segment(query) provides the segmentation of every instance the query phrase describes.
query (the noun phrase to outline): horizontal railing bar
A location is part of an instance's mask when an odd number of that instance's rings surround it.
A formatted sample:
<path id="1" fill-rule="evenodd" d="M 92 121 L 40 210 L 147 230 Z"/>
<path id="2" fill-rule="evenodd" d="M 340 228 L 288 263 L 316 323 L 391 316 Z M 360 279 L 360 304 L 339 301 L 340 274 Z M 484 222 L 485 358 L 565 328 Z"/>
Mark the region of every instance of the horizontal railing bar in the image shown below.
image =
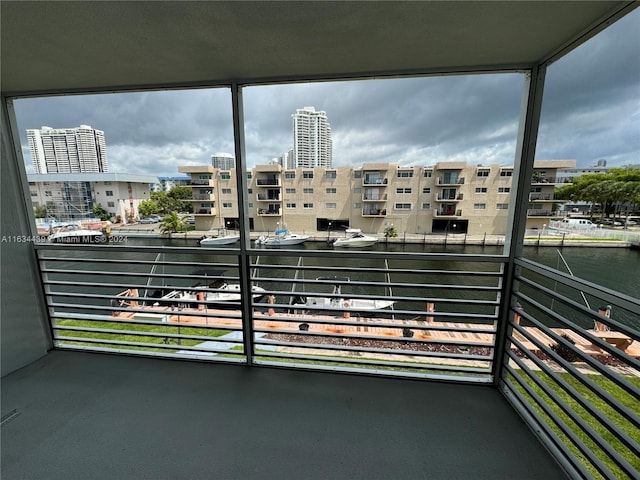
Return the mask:
<path id="1" fill-rule="evenodd" d="M 259 283 L 283 283 L 295 285 L 323 285 L 332 286 L 336 285 L 349 287 L 368 286 L 404 288 L 416 288 L 417 285 L 421 288 L 444 288 L 478 290 L 499 290 L 498 285 L 463 285 L 457 284 L 417 283 L 408 283 L 377 281 L 361 281 L 357 280 L 343 281 L 328 280 L 308 279 L 283 278 L 263 277 L 253 276 L 252 281 Z M 356 272 L 356 270 L 350 269 L 349 272 Z"/>
<path id="2" fill-rule="evenodd" d="M 347 374 L 378 376 L 396 378 L 400 377 L 413 379 L 417 378 L 455 383 L 486 384 L 493 382 L 490 377 L 480 376 L 445 375 L 439 374 L 402 371 L 395 371 L 372 369 L 342 367 L 304 363 L 298 363 L 256 359 L 252 364 L 279 368 L 301 370 L 324 371 L 335 372 Z"/>
<path id="3" fill-rule="evenodd" d="M 280 358 L 302 360 L 308 360 L 320 362 L 339 363 L 343 363 L 401 368 L 419 370 L 432 370 L 454 372 L 459 372 L 481 374 L 491 374 L 491 369 L 470 368 L 450 368 L 446 365 L 426 364 L 422 364 L 387 361 L 384 360 L 374 361 L 363 359 L 357 359 L 350 357 L 337 357 L 306 355 L 302 353 L 298 354 L 290 354 L 265 351 L 255 353 L 262 357 Z"/>
<path id="4" fill-rule="evenodd" d="M 312 293 L 308 292 L 292 292 L 273 290 L 265 290 L 265 296 L 272 294 L 278 297 L 297 297 L 301 296 L 314 298 L 365 299 L 371 299 L 375 300 L 380 299 L 398 301 L 430 303 L 461 303 L 468 304 L 499 305 L 499 300 L 483 299 L 441 298 L 443 297 L 416 297 L 392 295 L 386 295 L 382 296 L 346 293 L 339 294 L 327 293 L 326 294 L 317 292 Z M 285 305 L 289 306 L 293 304 L 275 304 L 280 306 Z M 262 302 L 255 305 L 267 305 Z"/>
<path id="5" fill-rule="evenodd" d="M 580 373 L 572 364 L 561 357 L 549 347 L 543 344 L 527 331 L 518 325 L 511 323 L 509 324 L 514 328 L 532 343 L 543 351 L 567 372 L 580 382 L 586 386 L 620 414 L 636 425 L 640 423 L 637 415 L 619 402 L 606 391 L 590 380 L 587 376 Z M 619 375 L 613 375 L 596 361 L 600 367 L 598 370 L 602 373 L 604 377 L 611 381 L 633 396 L 638 398 L 638 394 L 634 392 L 635 386 L 631 385 Z M 567 347 L 575 351 L 572 345 L 564 341 L 560 336 L 555 336 Z M 576 353 L 582 353 L 577 350 Z"/>
<path id="6" fill-rule="evenodd" d="M 93 346 L 89 346 L 70 344 L 56 344 L 55 348 L 61 350 L 71 350 L 97 352 L 112 354 L 122 354 L 139 356 L 144 357 L 156 357 L 178 359 L 193 361 L 205 361 L 210 362 L 246 365 L 246 357 L 242 351 L 231 351 L 233 357 L 227 355 L 223 356 L 210 355 L 206 355 L 206 351 L 201 354 L 195 353 L 182 354 L 170 352 L 156 352 L 141 350 L 134 350 Z"/>
<path id="7" fill-rule="evenodd" d="M 490 335 L 495 335 L 498 331 L 493 327 L 488 329 L 469 327 L 453 327 L 445 325 L 439 325 L 436 323 L 427 323 L 423 321 L 422 325 L 407 324 L 387 323 L 384 318 L 377 319 L 375 318 L 364 321 L 354 320 L 355 316 L 348 319 L 341 317 L 329 318 L 311 317 L 298 317 L 294 318 L 290 317 L 280 317 L 277 314 L 266 318 L 258 318 L 254 317 L 254 320 L 267 321 L 279 321 L 289 323 L 299 323 L 325 325 L 330 325 L 351 326 L 365 328 L 371 327 L 390 328 L 407 328 L 412 330 L 425 331 L 466 332 L 464 333 L 478 333 Z M 368 320 L 374 320 L 369 323 Z M 478 324 L 482 326 L 487 324 Z"/>
<path id="8" fill-rule="evenodd" d="M 573 431 L 542 399 L 536 391 L 516 373 L 510 365 L 505 364 L 505 368 L 511 375 L 511 376 L 527 393 L 562 432 L 573 444 L 605 478 L 615 478 L 612 473 L 592 451 L 583 443 Z"/>
<path id="9" fill-rule="evenodd" d="M 604 316 L 569 298 L 537 283 L 527 278 L 517 276 L 516 279 L 521 282 L 528 285 L 537 290 L 545 293 L 562 303 L 573 308 L 574 310 L 578 310 L 582 313 L 608 326 L 613 328 L 622 333 L 629 336 L 635 340 L 640 341 L 640 333 L 634 329 L 612 318 Z"/>
<path id="10" fill-rule="evenodd" d="M 433 344 L 438 345 L 464 346 L 493 349 L 495 347 L 493 343 L 487 343 L 471 342 L 451 340 L 441 340 L 413 339 L 409 337 L 396 337 L 369 335 L 355 335 L 339 333 L 321 332 L 286 330 L 281 330 L 275 331 L 272 329 L 255 329 L 254 331 L 261 333 L 283 334 L 294 335 L 303 335 L 311 337 L 330 338 L 347 338 L 355 340 L 367 340 L 382 341 L 396 343 L 413 343 L 429 345 Z M 327 348 L 332 349 L 342 349 L 347 347 L 340 345 L 329 346 L 327 343 Z M 264 339 L 259 341 L 265 343 Z"/>
<path id="11" fill-rule="evenodd" d="M 217 337 L 209 337 L 205 336 L 173 333 L 151 332 L 147 332 L 132 330 L 123 330 L 73 326 L 53 325 L 52 328 L 55 331 L 70 331 L 96 333 L 137 336 L 186 340 L 191 340 L 214 341 L 218 342 L 242 344 L 244 340 L 240 339 L 238 340 L 226 339 L 222 340 Z M 190 328 L 183 325 L 168 325 L 169 328 Z M 59 338 L 57 334 L 55 338 Z"/>
<path id="12" fill-rule="evenodd" d="M 595 344 L 602 349 L 631 366 L 640 370 L 640 361 L 632 357 L 621 350 L 614 347 L 603 340 L 589 333 L 550 309 L 528 296 L 519 292 L 514 292 L 515 296 L 534 306 L 553 318 L 560 323 L 568 327 L 577 334 Z M 518 314 L 531 320 L 531 315 L 524 311 L 519 310 Z M 549 329 L 541 323 L 539 323 L 544 332 Z M 588 356 L 589 360 L 592 357 Z"/>
<path id="13" fill-rule="evenodd" d="M 245 252 L 252 257 L 268 257 L 273 256 L 278 257 L 333 258 L 391 259 L 411 260 L 415 259 L 441 261 L 457 261 L 487 263 L 504 263 L 508 262 L 508 256 L 495 254 L 457 254 L 435 253 L 394 252 L 360 251 L 310 250 L 258 249 L 249 246 Z M 110 246 L 82 244 L 67 245 L 59 244 L 35 243 L 32 245 L 36 251 L 87 251 L 106 252 L 143 253 L 173 253 L 218 256 L 229 255 L 240 256 L 238 248 L 226 248 L 222 246 L 213 251 L 199 247 L 142 246 L 108 245 Z"/>
<path id="14" fill-rule="evenodd" d="M 461 312 L 445 312 L 441 311 L 435 312 L 431 312 L 412 310 L 385 310 L 381 309 L 371 310 L 363 310 L 345 309 L 345 311 L 353 312 L 356 311 L 360 311 L 372 313 L 382 313 L 392 315 L 397 315 L 401 314 L 412 315 L 422 314 L 435 317 L 480 319 L 489 320 L 495 320 L 498 318 L 497 314 L 480 314 Z M 289 310 L 302 310 L 312 312 L 326 312 L 327 308 L 312 306 L 306 306 L 303 308 L 295 308 L 292 306 L 282 304 L 265 304 L 262 303 L 253 305 L 259 305 L 261 309 L 268 305 L 274 308 Z M 341 312 L 344 310 L 337 310 Z"/>
<path id="15" fill-rule="evenodd" d="M 360 268 L 345 266 L 312 266 L 308 265 L 302 266 L 295 265 L 263 264 L 252 264 L 251 270 L 275 270 L 280 271 L 287 270 L 303 272 L 345 272 L 354 271 L 370 273 L 378 273 L 383 275 L 390 274 L 415 275 L 433 274 L 436 275 L 449 275 L 482 276 L 497 277 L 504 274 L 500 271 L 486 271 L 464 270 L 443 270 L 412 268 L 402 268 L 392 267 L 388 268 L 376 267 L 364 267 Z"/>
<path id="16" fill-rule="evenodd" d="M 50 274 L 72 274 L 104 276 L 121 277 L 134 277 L 157 278 L 193 279 L 202 280 L 238 280 L 240 277 L 228 276 L 205 276 L 186 274 L 171 274 L 167 273 L 163 274 L 159 274 L 140 272 L 124 272 L 108 271 L 86 270 L 76 270 L 56 269 L 42 268 L 40 272 Z"/>
<path id="17" fill-rule="evenodd" d="M 75 320 L 96 321 L 107 322 L 117 324 L 147 325 L 156 326 L 162 326 L 188 328 L 196 328 L 208 330 L 242 331 L 241 327 L 224 326 L 224 328 L 214 325 L 203 325 L 199 324 L 195 325 L 191 324 L 180 324 L 172 322 L 164 322 L 151 320 L 137 319 L 119 319 L 115 317 L 100 315 L 65 313 L 63 317 L 58 314 L 52 315 L 52 320 Z M 56 328 L 56 325 L 52 325 L 52 328 Z"/>
<path id="18" fill-rule="evenodd" d="M 640 455 L 640 450 L 639 445 L 599 410 L 588 401 L 574 388 L 523 345 L 519 340 L 511 337 L 511 342 L 533 362 L 572 398 L 576 402 L 603 425 L 628 448 L 637 455 Z M 513 352 L 509 352 L 509 356 L 520 366 L 522 370 L 531 370 L 522 360 L 516 357 Z M 533 378 L 533 375 L 528 375 Z"/>
<path id="19" fill-rule="evenodd" d="M 78 337 L 59 337 L 54 338 L 59 342 L 63 341 L 66 342 L 93 343 L 113 345 L 123 345 L 137 347 L 165 350 L 182 350 L 200 352 L 216 353 L 229 354 L 229 353 L 234 354 L 235 351 L 222 349 L 209 349 L 197 348 L 197 346 L 176 345 L 158 344 L 152 344 L 141 342 L 131 342 L 103 339 L 98 339 Z"/>
<path id="20" fill-rule="evenodd" d="M 66 308 L 71 308 L 76 309 L 81 308 L 89 310 L 113 312 L 138 313 L 143 313 L 147 314 L 152 313 L 162 315 L 172 315 L 190 317 L 220 318 L 241 319 L 240 311 L 236 310 L 229 310 L 229 312 L 234 312 L 236 315 L 230 315 L 217 310 L 214 316 L 204 311 L 196 311 L 192 312 L 183 310 L 153 310 L 141 308 L 125 308 L 102 306 L 92 305 L 70 304 L 52 302 L 48 304 L 49 307 Z M 65 315 L 65 312 L 55 311 L 56 316 Z"/>
<path id="21" fill-rule="evenodd" d="M 609 303 L 615 304 L 629 311 L 635 312 L 640 311 L 640 300 L 634 298 L 617 291 L 612 290 L 597 284 L 575 277 L 569 275 L 549 267 L 520 258 L 515 259 L 515 264 L 563 284 L 598 298 L 604 298 Z"/>
<path id="22" fill-rule="evenodd" d="M 238 268 L 238 263 L 226 263 L 204 264 L 201 262 L 186 261 L 144 260 L 140 260 L 109 258 L 89 258 L 75 257 L 71 258 L 65 257 L 39 257 L 40 262 L 56 262 L 83 263 L 112 264 L 135 265 L 146 265 L 159 267 L 172 266 L 189 267 L 202 268 L 205 266 L 212 268 L 228 268 L 226 269 Z"/>

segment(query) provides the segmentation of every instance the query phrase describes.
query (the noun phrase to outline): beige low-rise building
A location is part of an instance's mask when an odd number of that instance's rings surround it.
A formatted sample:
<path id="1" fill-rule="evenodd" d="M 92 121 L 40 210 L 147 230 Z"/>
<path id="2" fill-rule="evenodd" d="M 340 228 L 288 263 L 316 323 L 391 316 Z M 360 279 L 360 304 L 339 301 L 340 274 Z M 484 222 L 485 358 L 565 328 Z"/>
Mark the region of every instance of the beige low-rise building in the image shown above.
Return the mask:
<path id="1" fill-rule="evenodd" d="M 279 165 L 259 165 L 247 172 L 247 207 L 250 230 L 260 232 L 269 232 L 282 228 L 297 232 L 338 231 L 349 227 L 372 233 L 381 233 L 391 226 L 400 234 L 463 233 L 474 235 L 500 235 L 506 233 L 509 210 L 513 196 L 513 167 L 497 165 L 472 165 L 462 162 L 440 162 L 432 166 L 402 166 L 390 163 L 364 163 L 362 167 L 308 168 L 287 169 Z M 190 175 L 197 230 L 217 228 L 238 228 L 239 220 L 236 169 L 223 170 L 204 165 L 179 167 L 179 171 Z M 555 213 L 554 187 L 557 183 L 557 170 L 575 166 L 575 160 L 544 160 L 535 162 L 529 201 L 527 228 L 543 228 Z"/>

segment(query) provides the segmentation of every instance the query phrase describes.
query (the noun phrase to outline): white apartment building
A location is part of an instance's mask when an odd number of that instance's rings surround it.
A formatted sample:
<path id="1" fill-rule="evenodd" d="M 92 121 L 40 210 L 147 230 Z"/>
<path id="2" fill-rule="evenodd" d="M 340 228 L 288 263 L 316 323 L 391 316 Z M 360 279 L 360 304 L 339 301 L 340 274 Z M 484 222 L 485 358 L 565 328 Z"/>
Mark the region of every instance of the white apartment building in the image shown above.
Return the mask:
<path id="1" fill-rule="evenodd" d="M 496 165 L 469 165 L 463 162 L 440 162 L 433 166 L 405 167 L 396 164 L 378 163 L 365 164 L 360 168 L 347 167 L 286 169 L 279 165 L 260 165 L 247 172 L 249 226 L 252 231 L 268 232 L 285 227 L 295 232 L 335 231 L 350 227 L 371 233 L 381 233 L 391 225 L 401 234 L 459 233 L 501 235 L 506 232 L 509 211 L 514 192 L 512 188 L 513 167 Z M 235 169 L 221 170 L 206 166 L 179 167 L 179 171 L 191 175 L 196 229 L 205 230 L 239 225 L 239 217 Z M 536 161 L 529 196 L 527 228 L 544 228 L 555 214 L 558 203 L 554 198 L 558 169 L 575 167 L 575 160 Z"/>
<path id="2" fill-rule="evenodd" d="M 80 127 L 56 129 L 44 126 L 40 129 L 27 129 L 27 138 L 35 172 L 39 174 L 58 173 L 102 173 L 108 171 L 108 165 L 104 132 L 82 124 Z"/>
<path id="3" fill-rule="evenodd" d="M 124 222 L 129 219 L 138 217 L 138 207 L 141 201 L 150 199 L 150 185 L 158 182 L 158 177 L 147 175 L 108 173 L 99 173 L 85 174 L 73 173 L 69 174 L 29 174 L 28 178 L 30 195 L 33 206 L 45 205 L 47 209 L 47 215 L 61 221 L 68 221 L 88 218 L 93 216 L 93 207 L 99 203 L 109 214 L 113 218 L 119 217 Z"/>
<path id="4" fill-rule="evenodd" d="M 331 129 L 325 111 L 316 111 L 312 105 L 301 109 L 297 109 L 295 114 L 292 115 L 293 123 L 293 159 L 295 167 L 319 167 L 332 168 L 332 150 Z"/>

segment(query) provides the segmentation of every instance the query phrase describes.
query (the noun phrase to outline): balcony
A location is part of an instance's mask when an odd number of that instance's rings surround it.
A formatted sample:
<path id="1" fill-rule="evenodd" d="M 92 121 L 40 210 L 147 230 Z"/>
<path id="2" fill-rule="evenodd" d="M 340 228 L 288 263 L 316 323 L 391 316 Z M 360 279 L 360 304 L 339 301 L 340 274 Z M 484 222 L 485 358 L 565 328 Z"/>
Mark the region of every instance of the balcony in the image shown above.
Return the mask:
<path id="1" fill-rule="evenodd" d="M 193 195 L 191 200 L 196 201 L 209 201 L 214 199 L 215 198 L 213 192 L 212 193 L 206 194 L 195 194 Z"/>
<path id="2" fill-rule="evenodd" d="M 368 193 L 364 193 L 362 197 L 362 201 L 386 201 L 388 196 L 386 193 L 380 194 Z"/>
<path id="3" fill-rule="evenodd" d="M 362 214 L 362 216 L 367 217 L 383 217 L 387 215 L 387 213 L 386 209 L 363 209 Z"/>
<path id="4" fill-rule="evenodd" d="M 260 201 L 280 201 L 280 195 L 257 194 L 257 200 Z"/>
<path id="5" fill-rule="evenodd" d="M 566 182 L 562 179 L 558 179 L 554 177 L 538 176 L 534 174 L 534 176 L 531 183 L 533 185 L 549 185 L 562 184 Z M 570 183 L 571 182 L 567 182 L 565 183 Z"/>
<path id="6" fill-rule="evenodd" d="M 260 179 L 256 179 L 256 184 L 259 186 L 280 186 L 280 182 L 279 178 L 262 178 Z"/>
<path id="7" fill-rule="evenodd" d="M 215 207 L 213 208 L 196 208 L 194 211 L 195 215 L 216 215 L 216 209 Z"/>
<path id="8" fill-rule="evenodd" d="M 462 211 L 461 209 L 455 210 L 457 209 L 436 209 L 438 210 L 434 210 L 434 216 L 439 217 L 457 217 L 462 216 Z"/>
<path id="9" fill-rule="evenodd" d="M 260 216 L 267 216 L 278 217 L 282 215 L 280 209 L 266 209 L 260 208 L 258 209 L 257 210 L 257 215 Z"/>
<path id="10" fill-rule="evenodd" d="M 377 177 L 370 177 L 365 175 L 362 181 L 363 186 L 371 185 L 380 186 L 385 186 L 389 183 L 387 178 Z"/>
<path id="11" fill-rule="evenodd" d="M 453 196 L 449 195 L 444 195 L 438 194 L 436 197 L 436 201 L 439 202 L 455 202 L 462 201 L 464 198 L 464 194 L 458 194 Z"/>
<path id="12" fill-rule="evenodd" d="M 534 209 L 530 209 L 528 210 L 527 211 L 527 216 L 532 217 L 551 217 L 556 216 L 555 212 L 551 210 Z"/>
<path id="13" fill-rule="evenodd" d="M 213 186 L 214 184 L 214 180 L 212 179 L 192 179 L 189 186 Z"/>
<path id="14" fill-rule="evenodd" d="M 465 177 L 448 177 L 444 176 L 446 177 L 438 177 L 437 180 L 437 185 L 443 186 L 446 185 L 463 185 L 465 182 Z"/>

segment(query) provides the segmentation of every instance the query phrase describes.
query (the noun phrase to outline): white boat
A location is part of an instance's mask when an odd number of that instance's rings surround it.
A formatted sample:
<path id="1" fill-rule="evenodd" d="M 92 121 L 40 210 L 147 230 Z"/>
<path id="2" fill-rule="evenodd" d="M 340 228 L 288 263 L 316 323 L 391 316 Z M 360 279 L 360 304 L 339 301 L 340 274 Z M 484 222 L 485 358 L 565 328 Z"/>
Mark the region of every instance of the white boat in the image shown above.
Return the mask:
<path id="1" fill-rule="evenodd" d="M 66 243 L 81 244 L 102 243 L 106 243 L 108 238 L 101 230 L 85 229 L 75 224 L 67 224 L 56 228 L 55 231 L 47 238 L 53 243 Z"/>
<path id="2" fill-rule="evenodd" d="M 292 233 L 291 233 L 286 229 L 275 230 L 275 237 L 261 236 L 256 240 L 256 245 L 261 245 L 274 247 L 283 246 L 298 245 L 304 243 L 310 236 Z"/>
<path id="3" fill-rule="evenodd" d="M 308 296 L 301 294 L 292 297 L 290 306 L 294 309 L 303 309 L 307 307 L 315 307 L 324 310 L 338 310 L 342 311 L 349 310 L 375 310 L 389 308 L 396 302 L 392 300 L 378 299 L 349 298 L 342 295 L 341 289 L 342 283 L 350 281 L 347 277 L 320 277 L 315 280 L 324 281 L 331 281 L 340 282 L 333 285 L 332 295 L 336 295 L 330 297 Z"/>
<path id="4" fill-rule="evenodd" d="M 225 231 L 225 229 L 219 229 L 217 236 L 206 236 L 202 237 L 199 241 L 199 246 L 207 248 L 233 244 L 240 240 L 240 234 L 230 234 Z"/>
<path id="5" fill-rule="evenodd" d="M 375 237 L 363 234 L 360 229 L 347 229 L 345 232 L 347 236 L 343 238 L 339 238 L 334 241 L 333 244 L 336 247 L 365 247 L 370 246 L 375 244 L 379 241 L 377 237 Z"/>
<path id="6" fill-rule="evenodd" d="M 239 302 L 241 298 L 240 284 L 232 284 L 222 281 L 205 286 L 197 286 L 186 289 L 173 290 L 161 296 L 154 302 L 154 306 L 166 306 L 170 305 L 177 306 L 182 306 L 188 308 L 197 308 L 195 303 L 188 302 Z M 258 301 L 264 296 L 266 291 L 262 287 L 256 286 L 252 286 L 252 296 L 254 301 Z"/>

